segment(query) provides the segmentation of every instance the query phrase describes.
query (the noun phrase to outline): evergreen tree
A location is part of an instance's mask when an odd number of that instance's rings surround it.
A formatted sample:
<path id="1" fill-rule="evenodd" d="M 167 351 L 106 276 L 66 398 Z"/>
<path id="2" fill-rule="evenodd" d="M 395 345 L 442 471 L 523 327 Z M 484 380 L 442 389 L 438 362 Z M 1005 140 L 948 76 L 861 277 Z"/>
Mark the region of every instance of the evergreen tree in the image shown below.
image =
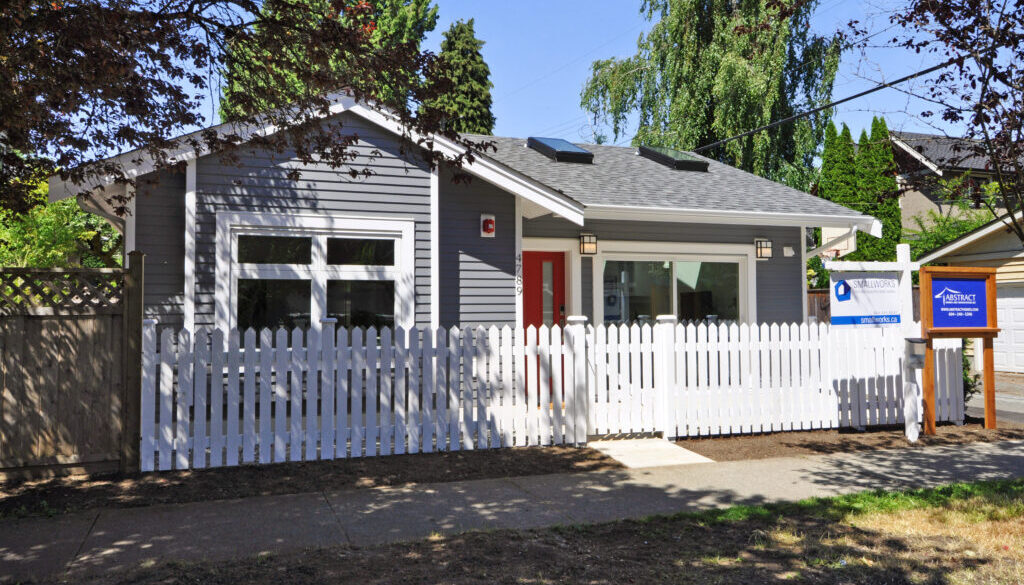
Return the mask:
<path id="1" fill-rule="evenodd" d="M 841 205 L 863 212 L 862 206 L 858 196 L 857 172 L 855 148 L 849 128 L 844 124 L 841 131 L 837 133 L 834 124 L 830 123 L 830 127 L 826 132 L 826 141 L 822 156 L 822 162 L 817 192 L 818 196 Z"/>
<path id="2" fill-rule="evenodd" d="M 345 69 L 342 55 L 328 62 L 310 62 L 308 53 L 300 44 L 290 48 L 290 67 L 266 67 L 265 50 L 260 43 L 258 29 L 252 40 L 244 44 L 236 43 L 230 46 L 226 60 L 225 83 L 220 105 L 220 116 L 223 121 L 237 120 L 256 112 L 243 111 L 251 108 L 251 101 L 238 94 L 257 84 L 266 91 L 267 96 L 255 106 L 260 111 L 282 106 L 305 96 L 308 90 L 293 72 L 299 69 L 306 71 L 330 71 L 332 76 Z M 425 35 L 436 26 L 438 8 L 428 0 L 372 0 L 373 12 L 371 42 L 380 51 L 412 42 L 417 49 Z M 405 99 L 409 83 L 398 74 L 367 80 L 353 79 L 352 84 L 369 83 L 378 89 L 378 94 L 383 102 Z M 333 3 L 329 0 L 296 0 L 290 7 L 306 14 L 310 22 L 347 18 L 334 12 Z M 272 13 L 263 16 L 272 19 Z"/>
<path id="3" fill-rule="evenodd" d="M 444 39 L 441 45 L 440 57 L 444 62 L 451 88 L 433 101 L 432 105 L 447 116 L 446 125 L 458 133 L 491 134 L 495 123 L 495 118 L 491 110 L 492 100 L 490 91 L 493 86 L 489 78 L 490 71 L 480 52 L 484 42 L 476 38 L 474 28 L 474 19 L 467 22 L 460 20 L 454 23 L 444 34 Z"/>
<path id="4" fill-rule="evenodd" d="M 895 162 L 886 124 L 883 118 L 874 117 L 872 123 L 870 139 L 866 132 L 862 132 L 856 157 L 857 175 L 857 191 L 861 206 L 859 210 L 878 219 L 882 224 L 882 238 L 876 238 L 864 233 L 857 233 L 857 251 L 849 256 L 851 260 L 886 261 L 895 261 L 895 248 L 901 238 L 902 227 L 895 175 Z"/>
<path id="5" fill-rule="evenodd" d="M 808 21 L 817 3 L 798 0 L 644 0 L 642 11 L 654 23 L 650 32 L 639 39 L 637 53 L 630 58 L 595 61 L 592 66 L 592 75 L 581 93 L 581 105 L 598 122 L 609 123 L 616 139 L 636 114 L 640 124 L 632 143 L 690 149 L 722 139 L 830 101 L 840 49 L 840 41 L 812 35 Z M 705 154 L 738 167 L 804 190 L 811 188 L 815 174 L 814 164 L 831 111 L 826 111 L 730 143 Z"/>

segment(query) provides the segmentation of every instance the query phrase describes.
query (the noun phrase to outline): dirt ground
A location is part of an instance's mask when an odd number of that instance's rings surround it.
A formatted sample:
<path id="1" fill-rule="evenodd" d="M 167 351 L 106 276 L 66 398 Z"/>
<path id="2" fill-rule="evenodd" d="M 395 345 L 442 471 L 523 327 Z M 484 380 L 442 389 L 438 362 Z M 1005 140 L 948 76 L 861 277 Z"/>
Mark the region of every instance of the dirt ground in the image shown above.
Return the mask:
<path id="1" fill-rule="evenodd" d="M 126 477 L 73 477 L 13 483 L 0 485 L 0 518 L 56 514 L 87 509 L 129 507 L 319 491 L 523 476 L 621 468 L 617 462 L 592 449 L 565 447 L 543 447 L 422 454 L 312 462 L 151 473 Z"/>
<path id="2" fill-rule="evenodd" d="M 986 442 L 1015 439 L 1024 439 L 1024 425 L 1009 423 L 1000 423 L 1000 428 L 994 431 L 988 431 L 982 428 L 982 420 L 968 417 L 965 424 L 961 426 L 946 424 L 938 426 L 936 436 L 922 436 L 917 443 L 911 444 L 906 440 L 903 427 L 873 428 L 863 432 L 850 429 L 777 433 L 771 434 L 702 439 L 692 439 L 677 441 L 680 446 L 717 461 L 730 461 L 804 455 L 825 454 L 895 448 L 920 448 L 926 446 L 962 444 L 981 441 Z"/>
<path id="3" fill-rule="evenodd" d="M 1020 522 L 1021 502 L 1019 493 L 966 499 L 907 509 L 896 499 L 874 503 L 870 512 L 851 511 L 862 500 L 847 501 L 843 511 L 828 503 L 748 511 L 734 509 L 703 514 L 528 531 L 498 531 L 448 536 L 438 535 L 422 541 L 361 549 L 341 547 L 215 563 L 157 563 L 125 573 L 118 572 L 73 581 L 95 585 L 189 583 L 276 585 L 346 583 L 547 584 L 556 583 L 621 584 L 625 583 L 732 584 L 792 582 L 823 584 L 962 584 L 1019 583 L 1024 575 L 1024 524 Z"/>

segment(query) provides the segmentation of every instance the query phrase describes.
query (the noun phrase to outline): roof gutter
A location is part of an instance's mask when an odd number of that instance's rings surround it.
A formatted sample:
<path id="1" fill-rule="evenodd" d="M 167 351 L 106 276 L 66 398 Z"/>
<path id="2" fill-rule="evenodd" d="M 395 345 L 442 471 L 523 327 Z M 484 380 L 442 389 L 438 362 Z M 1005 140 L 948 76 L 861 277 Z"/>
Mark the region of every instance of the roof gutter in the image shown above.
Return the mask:
<path id="1" fill-rule="evenodd" d="M 830 215 L 735 211 L 704 209 L 659 208 L 609 205 L 591 205 L 586 207 L 585 215 L 586 219 L 611 219 L 637 221 L 692 223 L 722 223 L 744 225 L 760 225 L 806 227 L 832 227 L 856 229 L 876 237 L 882 237 L 882 225 L 880 221 L 868 215 Z"/>

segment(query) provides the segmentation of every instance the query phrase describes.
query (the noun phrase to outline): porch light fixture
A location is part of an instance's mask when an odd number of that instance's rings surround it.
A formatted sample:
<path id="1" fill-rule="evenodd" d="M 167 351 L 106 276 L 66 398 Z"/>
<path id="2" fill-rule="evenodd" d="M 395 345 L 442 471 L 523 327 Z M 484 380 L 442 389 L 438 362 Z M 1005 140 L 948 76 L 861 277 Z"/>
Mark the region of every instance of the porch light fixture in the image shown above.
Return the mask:
<path id="1" fill-rule="evenodd" d="M 580 251 L 581 255 L 593 255 L 597 253 L 597 236 L 591 232 L 580 232 L 579 236 L 580 244 Z"/>
<path id="2" fill-rule="evenodd" d="M 756 259 L 769 259 L 773 257 L 772 244 L 772 240 L 761 238 L 755 238 Z"/>

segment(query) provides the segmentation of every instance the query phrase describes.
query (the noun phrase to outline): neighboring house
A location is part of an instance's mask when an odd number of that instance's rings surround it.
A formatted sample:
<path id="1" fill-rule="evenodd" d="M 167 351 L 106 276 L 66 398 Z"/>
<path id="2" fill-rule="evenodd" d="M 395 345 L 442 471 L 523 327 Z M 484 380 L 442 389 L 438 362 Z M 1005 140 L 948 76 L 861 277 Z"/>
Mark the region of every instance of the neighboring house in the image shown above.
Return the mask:
<path id="1" fill-rule="evenodd" d="M 952 179 L 969 173 L 970 187 L 975 188 L 991 179 L 991 174 L 987 169 L 987 159 L 974 154 L 969 150 L 970 142 L 965 139 L 958 139 L 937 135 L 907 132 L 891 131 L 890 138 L 894 147 L 894 156 L 897 168 L 897 179 L 899 187 L 902 224 L 905 229 L 918 230 L 914 217 L 926 220 L 929 210 L 942 214 L 959 212 L 938 190 L 939 181 Z"/>
<path id="2" fill-rule="evenodd" d="M 993 267 L 997 268 L 997 320 L 1001 330 L 994 342 L 995 369 L 999 371 L 1024 373 L 1024 244 L 1007 225 L 1007 216 L 1003 216 L 947 244 L 920 258 L 922 264 L 946 264 L 954 266 L 972 266 Z"/>
<path id="3" fill-rule="evenodd" d="M 454 184 L 449 167 L 433 171 L 419 157 L 400 153 L 400 128 L 391 116 L 344 97 L 331 109 L 359 138 L 360 160 L 370 165 L 374 175 L 356 180 L 325 165 L 303 165 L 287 156 L 241 151 L 241 164 L 226 164 L 214 153 L 174 152 L 185 172 L 157 171 L 138 151 L 119 156 L 139 180 L 129 217 L 115 218 L 98 195 L 85 199 L 82 207 L 110 218 L 125 233 L 126 247 L 146 253 L 145 312 L 163 325 L 203 327 L 317 326 L 323 317 L 337 317 L 340 325 L 461 326 L 481 324 L 562 324 L 567 315 L 585 315 L 597 322 L 627 322 L 671 313 L 683 318 L 799 323 L 806 313 L 804 229 L 815 227 L 859 229 L 880 235 L 880 224 L 871 217 L 714 161 L 686 153 L 597 145 L 573 145 L 564 141 L 494 138 L 498 149 L 463 166 L 472 182 Z M 51 199 L 67 197 L 75 190 L 54 177 L 50 182 Z M 433 136 L 436 147 L 456 153 L 458 146 Z M 297 182 L 287 176 L 297 166 L 302 174 Z M 238 128 L 223 126 L 213 130 L 237 133 Z"/>

